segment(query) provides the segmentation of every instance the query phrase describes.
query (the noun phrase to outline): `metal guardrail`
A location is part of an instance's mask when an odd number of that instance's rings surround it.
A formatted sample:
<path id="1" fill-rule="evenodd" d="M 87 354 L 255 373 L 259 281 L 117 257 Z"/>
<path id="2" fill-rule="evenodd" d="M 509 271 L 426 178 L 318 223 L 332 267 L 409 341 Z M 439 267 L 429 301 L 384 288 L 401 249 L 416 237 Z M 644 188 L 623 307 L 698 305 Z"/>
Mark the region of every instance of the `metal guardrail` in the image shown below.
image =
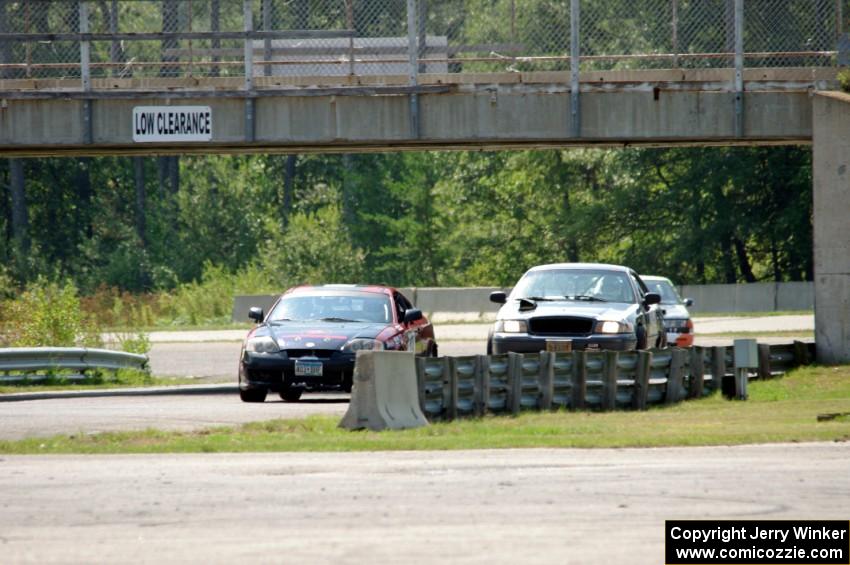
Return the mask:
<path id="1" fill-rule="evenodd" d="M 89 348 L 72 348 L 38 347 L 36 348 L 0 348 L 0 382 L 9 383 L 38 380 L 45 380 L 45 376 L 30 376 L 29 374 L 42 371 L 66 370 L 84 372 L 90 370 L 99 369 L 115 371 L 122 369 L 132 369 L 143 370 L 147 368 L 148 356 L 112 350 Z"/>
<path id="2" fill-rule="evenodd" d="M 421 408 L 429 419 L 451 420 L 463 417 L 479 417 L 489 413 L 517 414 L 523 410 L 582 409 L 603 410 L 629 409 L 644 410 L 651 404 L 670 404 L 691 398 L 698 398 L 720 389 L 730 397 L 739 389 L 735 375 L 764 379 L 780 375 L 796 366 L 810 363 L 814 356 L 814 344 L 796 342 L 788 345 L 758 344 L 758 370 L 735 371 L 733 347 L 721 347 L 653 350 L 634 352 L 599 351 L 591 352 L 487 355 L 417 359 L 417 375 Z"/>

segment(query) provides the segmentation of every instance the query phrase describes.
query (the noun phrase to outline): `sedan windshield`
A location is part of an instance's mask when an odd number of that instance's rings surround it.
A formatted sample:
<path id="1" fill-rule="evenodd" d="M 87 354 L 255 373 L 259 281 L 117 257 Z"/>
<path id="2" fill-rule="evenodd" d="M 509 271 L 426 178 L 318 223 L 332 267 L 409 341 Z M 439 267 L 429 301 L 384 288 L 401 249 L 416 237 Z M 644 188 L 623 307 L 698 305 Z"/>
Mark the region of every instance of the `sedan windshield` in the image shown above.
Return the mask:
<path id="1" fill-rule="evenodd" d="M 369 293 L 349 293 L 345 294 L 323 295 L 302 294 L 286 296 L 280 300 L 269 315 L 268 321 L 302 321 L 351 322 L 390 323 L 392 319 L 390 302 L 387 296 Z"/>
<path id="2" fill-rule="evenodd" d="M 553 269 L 528 272 L 520 281 L 510 295 L 512 299 L 526 298 L 532 300 L 573 300 L 580 301 L 634 303 L 635 297 L 625 273 L 590 269 Z"/>
<path id="3" fill-rule="evenodd" d="M 669 281 L 663 280 L 643 280 L 651 292 L 655 292 L 661 295 L 661 304 L 680 304 L 683 302 L 675 288 Z"/>

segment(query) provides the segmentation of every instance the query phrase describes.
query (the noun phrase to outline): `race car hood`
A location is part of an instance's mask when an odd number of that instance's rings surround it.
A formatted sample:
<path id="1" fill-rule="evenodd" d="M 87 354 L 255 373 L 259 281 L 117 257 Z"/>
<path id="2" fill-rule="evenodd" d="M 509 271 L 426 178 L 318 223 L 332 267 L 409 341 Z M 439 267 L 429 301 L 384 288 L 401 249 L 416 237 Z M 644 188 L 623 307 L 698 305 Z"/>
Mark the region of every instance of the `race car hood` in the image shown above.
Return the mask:
<path id="1" fill-rule="evenodd" d="M 629 303 L 599 302 L 588 302 L 564 300 L 560 301 L 535 301 L 536 307 L 532 309 L 520 309 L 520 300 L 510 300 L 499 310 L 498 319 L 522 320 L 539 317 L 556 316 L 571 316 L 593 318 L 606 321 L 617 321 L 634 319 L 638 305 Z"/>
<path id="2" fill-rule="evenodd" d="M 690 318 L 689 312 L 685 306 L 681 304 L 662 304 L 661 306 L 664 311 L 664 319 L 686 319 Z"/>
<path id="3" fill-rule="evenodd" d="M 249 338 L 254 337 L 269 336 L 273 338 L 281 349 L 293 348 L 300 349 L 314 348 L 319 349 L 339 349 L 349 341 L 356 338 L 365 338 L 374 339 L 386 328 L 388 324 L 363 322 L 323 322 L 317 321 L 301 322 L 294 321 L 290 322 L 276 322 L 259 326 L 248 335 Z"/>

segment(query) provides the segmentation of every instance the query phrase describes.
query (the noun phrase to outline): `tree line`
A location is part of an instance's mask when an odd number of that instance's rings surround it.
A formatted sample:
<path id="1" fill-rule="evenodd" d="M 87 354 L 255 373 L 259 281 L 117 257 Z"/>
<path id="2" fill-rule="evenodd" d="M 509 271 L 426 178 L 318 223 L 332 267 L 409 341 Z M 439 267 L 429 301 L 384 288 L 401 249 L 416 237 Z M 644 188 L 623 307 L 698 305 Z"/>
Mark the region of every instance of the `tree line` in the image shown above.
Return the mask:
<path id="1" fill-rule="evenodd" d="M 487 152 L 436 152 L 332 155 L 202 156 L 7 159 L 0 163 L 0 284 L 8 296 L 35 279 L 70 280 L 85 294 L 105 286 L 133 292 L 166 291 L 213 273 L 249 274 L 252 284 L 276 289 L 300 282 L 374 282 L 401 286 L 510 285 L 533 264 L 563 261 L 595 261 L 628 264 L 642 273 L 666 275 L 680 284 L 807 280 L 813 279 L 811 151 L 807 148 L 789 146 L 756 148 L 584 149 Z"/>

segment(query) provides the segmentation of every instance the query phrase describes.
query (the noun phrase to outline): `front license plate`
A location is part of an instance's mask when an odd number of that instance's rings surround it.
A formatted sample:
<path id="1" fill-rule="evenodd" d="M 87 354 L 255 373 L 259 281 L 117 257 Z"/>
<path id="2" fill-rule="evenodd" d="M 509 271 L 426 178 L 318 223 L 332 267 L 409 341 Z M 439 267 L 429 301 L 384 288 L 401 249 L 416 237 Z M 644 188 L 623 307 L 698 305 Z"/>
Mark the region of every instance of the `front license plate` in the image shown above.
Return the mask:
<path id="1" fill-rule="evenodd" d="M 546 340 L 546 352 L 572 352 L 572 340 Z"/>
<path id="2" fill-rule="evenodd" d="M 323 366 L 321 361 L 295 360 L 294 372 L 296 376 L 308 376 L 321 377 L 323 374 Z"/>

